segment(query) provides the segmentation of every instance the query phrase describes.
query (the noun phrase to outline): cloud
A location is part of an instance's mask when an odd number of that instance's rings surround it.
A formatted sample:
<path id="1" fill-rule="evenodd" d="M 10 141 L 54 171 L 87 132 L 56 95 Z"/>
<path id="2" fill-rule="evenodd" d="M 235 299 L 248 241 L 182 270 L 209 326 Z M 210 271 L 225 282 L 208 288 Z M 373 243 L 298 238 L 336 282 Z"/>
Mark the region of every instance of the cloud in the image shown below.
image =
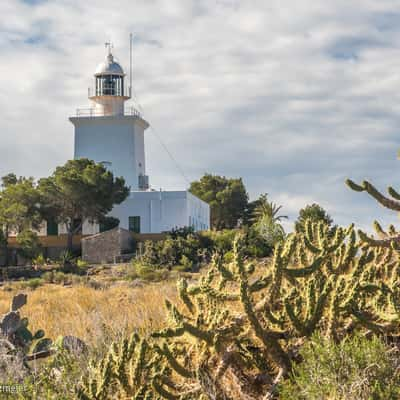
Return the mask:
<path id="1" fill-rule="evenodd" d="M 365 195 L 352 192 L 344 186 L 344 178 L 371 179 L 381 188 L 398 182 L 396 152 L 399 145 L 400 97 L 400 34 L 398 6 L 394 0 L 363 0 L 327 2 L 323 0 L 276 1 L 198 0 L 118 1 L 118 7 L 104 0 L 82 2 L 75 0 L 43 1 L 1 0 L 0 43 L 2 48 L 0 105 L 2 112 L 0 155 L 0 174 L 12 171 L 25 175 L 43 176 L 73 155 L 73 128 L 68 119 L 75 109 L 87 105 L 87 87 L 91 85 L 94 69 L 104 56 L 104 41 L 114 41 L 115 54 L 124 66 L 129 66 L 129 32 L 134 32 L 134 78 L 137 107 L 142 106 L 146 118 L 154 128 L 146 137 L 148 173 L 154 186 L 166 189 L 184 188 L 186 183 L 159 143 L 157 136 L 166 144 L 190 179 L 199 178 L 205 171 L 230 176 L 242 176 L 252 197 L 267 191 L 273 200 L 281 204 L 293 221 L 300 207 L 315 201 L 324 206 L 339 224 L 355 221 L 361 226 L 369 226 L 374 218 L 394 222 L 396 217 L 383 210 Z"/>

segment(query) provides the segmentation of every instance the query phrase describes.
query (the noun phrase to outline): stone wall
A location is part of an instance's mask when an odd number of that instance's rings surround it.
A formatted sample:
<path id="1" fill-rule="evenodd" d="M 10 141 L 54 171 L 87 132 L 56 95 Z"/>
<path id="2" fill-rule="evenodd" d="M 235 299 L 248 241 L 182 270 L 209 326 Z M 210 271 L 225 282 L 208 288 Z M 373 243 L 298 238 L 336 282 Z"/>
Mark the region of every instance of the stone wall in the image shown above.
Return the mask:
<path id="1" fill-rule="evenodd" d="M 113 263 L 120 256 L 125 253 L 133 252 L 134 246 L 133 239 L 130 232 L 122 228 L 116 228 L 111 230 L 91 236 L 82 239 L 82 259 L 90 263 Z"/>

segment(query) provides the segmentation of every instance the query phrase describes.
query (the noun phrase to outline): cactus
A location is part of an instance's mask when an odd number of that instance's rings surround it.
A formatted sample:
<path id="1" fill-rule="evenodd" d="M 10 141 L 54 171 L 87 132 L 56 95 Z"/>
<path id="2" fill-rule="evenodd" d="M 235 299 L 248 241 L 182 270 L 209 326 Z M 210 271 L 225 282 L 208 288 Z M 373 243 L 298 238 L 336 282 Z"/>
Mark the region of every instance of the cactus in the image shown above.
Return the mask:
<path id="1" fill-rule="evenodd" d="M 292 362 L 296 360 L 299 348 L 305 339 L 317 332 L 338 342 L 353 330 L 385 335 L 398 334 L 400 318 L 400 262 L 391 246 L 381 247 L 370 245 L 357 235 L 354 227 L 329 229 L 325 224 L 307 222 L 305 231 L 289 235 L 286 240 L 276 246 L 273 257 L 266 266 L 256 268 L 242 253 L 242 236 L 236 237 L 233 249 L 233 261 L 226 265 L 220 256 L 214 256 L 208 271 L 194 285 L 183 279 L 177 283 L 181 306 L 166 300 L 168 323 L 164 329 L 152 333 L 146 341 L 136 336 L 113 345 L 104 360 L 96 366 L 91 367 L 92 375 L 81 384 L 78 399 L 109 399 L 111 389 L 117 398 L 154 399 L 177 399 L 247 398 L 260 399 L 272 398 L 277 382 L 290 371 Z"/>
<path id="2" fill-rule="evenodd" d="M 159 332 L 153 333 L 153 338 L 166 340 L 159 353 L 178 378 L 175 384 L 179 387 L 179 391 L 159 380 L 152 388 L 164 398 L 179 398 L 183 381 L 186 386 L 197 387 L 204 396 L 208 393 L 211 379 L 217 398 L 229 397 L 229 387 L 218 383 L 226 376 L 234 376 L 240 391 L 256 398 L 261 398 L 254 381 L 274 382 L 273 373 L 279 371 L 280 377 L 290 370 L 290 363 L 297 351 L 299 341 L 317 331 L 338 341 L 347 335 L 349 329 L 366 330 L 371 332 L 389 334 L 397 331 L 399 318 L 399 277 L 393 272 L 398 264 L 391 249 L 384 250 L 366 245 L 358 240 L 353 224 L 347 228 L 336 228 L 332 233 L 326 225 L 308 222 L 304 233 L 293 234 L 276 247 L 272 261 L 263 274 L 254 274 L 254 268 L 247 263 L 240 251 L 241 238 L 237 238 L 233 249 L 234 261 L 229 265 L 222 265 L 216 257 L 208 273 L 194 286 L 179 282 L 179 293 L 186 309 L 182 310 L 168 302 L 167 309 L 170 315 L 170 326 Z M 193 340 L 197 345 L 196 355 L 177 354 L 168 349 L 178 342 L 190 348 Z M 209 377 L 207 386 L 196 371 L 200 370 Z M 261 391 L 265 396 L 266 387 L 262 387 Z"/>
<path id="3" fill-rule="evenodd" d="M 159 365 L 160 367 L 160 356 L 150 348 L 146 340 L 142 339 L 136 334 L 132 334 L 129 339 L 124 339 L 119 342 L 112 343 L 109 350 L 104 358 L 98 363 L 92 361 L 89 366 L 89 375 L 84 378 L 77 387 L 76 394 L 77 398 L 81 400 L 100 400 L 112 398 L 144 400 L 147 399 L 157 400 L 162 398 L 159 396 L 153 396 L 152 392 L 151 383 Z"/>
<path id="4" fill-rule="evenodd" d="M 27 294 L 19 294 L 13 297 L 10 307 L 10 311 L 3 316 L 0 323 L 0 332 L 4 339 L 2 341 L 2 350 L 12 348 L 13 352 L 5 351 L 9 354 L 15 354 L 16 351 L 22 357 L 21 361 L 27 368 L 28 366 L 27 362 L 41 358 L 44 358 L 48 357 L 54 353 L 51 339 L 45 338 L 45 334 L 43 330 L 39 330 L 33 333 L 28 327 L 29 323 L 28 318 L 21 318 L 19 311 L 19 309 L 25 305 L 27 301 Z"/>
<path id="5" fill-rule="evenodd" d="M 366 192 L 385 208 L 395 211 L 400 211 L 400 194 L 392 187 L 388 187 L 387 192 L 392 198 L 387 197 L 383 194 L 370 183 L 367 181 L 363 181 L 361 185 L 356 184 L 351 180 L 347 178 L 346 183 L 352 190 L 359 192 Z M 363 231 L 359 231 L 360 239 L 364 242 L 371 246 L 378 247 L 392 247 L 398 251 L 400 247 L 400 233 L 396 231 L 392 224 L 389 228 L 389 232 L 385 232 L 377 221 L 374 221 L 374 227 L 380 239 L 376 239 L 367 235 Z"/>

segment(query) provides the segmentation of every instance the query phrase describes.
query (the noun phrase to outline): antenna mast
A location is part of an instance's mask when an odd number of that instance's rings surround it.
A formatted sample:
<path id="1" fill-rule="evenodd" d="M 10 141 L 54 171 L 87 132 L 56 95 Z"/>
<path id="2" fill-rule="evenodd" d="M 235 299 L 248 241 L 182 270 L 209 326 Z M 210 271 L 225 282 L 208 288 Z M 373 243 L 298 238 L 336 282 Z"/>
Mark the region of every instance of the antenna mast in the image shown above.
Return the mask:
<path id="1" fill-rule="evenodd" d="M 132 51 L 133 39 L 133 35 L 134 34 L 130 33 L 130 87 L 129 89 L 130 93 L 129 94 L 131 98 L 132 96 Z"/>

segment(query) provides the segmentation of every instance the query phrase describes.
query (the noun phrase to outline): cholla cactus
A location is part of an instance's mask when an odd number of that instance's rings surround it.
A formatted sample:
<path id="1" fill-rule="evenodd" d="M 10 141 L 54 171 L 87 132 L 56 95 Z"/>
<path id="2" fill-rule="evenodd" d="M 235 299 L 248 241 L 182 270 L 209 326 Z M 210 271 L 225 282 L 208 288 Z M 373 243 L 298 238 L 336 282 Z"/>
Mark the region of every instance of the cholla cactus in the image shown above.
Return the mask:
<path id="1" fill-rule="evenodd" d="M 92 361 L 89 367 L 89 376 L 82 380 L 77 389 L 77 398 L 83 400 L 100 400 L 114 398 L 123 399 L 146 400 L 153 400 L 161 399 L 160 395 L 153 396 L 151 388 L 151 383 L 153 375 L 157 372 L 160 365 L 160 356 L 154 352 L 150 352 L 149 346 L 146 340 L 140 339 L 138 335 L 132 334 L 129 340 L 125 338 L 119 342 L 114 342 L 111 346 L 106 356 L 98 363 Z"/>
<path id="2" fill-rule="evenodd" d="M 360 186 L 348 178 L 345 183 L 353 190 L 359 192 L 366 192 L 385 208 L 399 212 L 400 210 L 400 194 L 391 186 L 387 188 L 388 193 L 390 197 L 386 196 L 377 190 L 372 184 L 367 181 L 363 181 Z M 378 247 L 392 247 L 396 249 L 400 249 L 400 233 L 396 231 L 395 227 L 392 225 L 389 226 L 388 231 L 384 231 L 378 221 L 374 221 L 374 228 L 379 239 L 372 238 L 360 230 L 359 233 L 361 240 L 367 243 L 371 246 Z"/>
<path id="3" fill-rule="evenodd" d="M 276 247 L 272 261 L 265 270 L 261 271 L 245 260 L 241 253 L 241 238 L 237 238 L 234 247 L 234 262 L 225 266 L 217 256 L 207 273 L 197 285 L 190 286 L 185 280 L 178 282 L 179 293 L 184 306 L 183 310 L 167 301 L 167 309 L 170 316 L 170 326 L 153 334 L 153 338 L 163 341 L 157 350 L 173 371 L 173 383 L 160 380 L 153 387 L 163 397 L 169 399 L 198 398 L 232 398 L 233 390 L 241 396 L 264 399 L 268 391 L 274 388 L 274 377 L 281 376 L 289 371 L 292 360 L 296 358 L 297 350 L 303 339 L 318 331 L 339 341 L 349 332 L 356 329 L 388 334 L 398 330 L 400 292 L 397 288 L 399 283 L 396 272 L 400 269 L 391 249 L 377 249 L 368 247 L 358 242 L 354 227 L 329 229 L 327 225 L 307 222 L 305 234 L 293 234 Z M 233 381 L 237 387 L 232 388 Z"/>
<path id="4" fill-rule="evenodd" d="M 197 399 L 268 399 L 272 397 L 278 380 L 290 371 L 292 362 L 297 359 L 298 350 L 305 339 L 317 332 L 338 341 L 354 330 L 388 335 L 398 333 L 400 305 L 399 261 L 391 247 L 372 247 L 358 240 L 354 227 L 330 229 L 322 223 L 307 222 L 305 232 L 290 234 L 284 242 L 277 245 L 273 257 L 267 266 L 258 267 L 243 257 L 240 235 L 235 241 L 233 249 L 233 261 L 226 265 L 221 257 L 215 256 L 206 274 L 193 286 L 183 279 L 177 283 L 182 305 L 166 302 L 169 319 L 168 327 L 152 334 L 148 342 L 135 336 L 112 346 L 107 356 L 98 366 L 91 366 L 91 376 L 82 384 L 78 397 L 82 399 L 102 399 L 115 398 L 192 400 Z"/>

